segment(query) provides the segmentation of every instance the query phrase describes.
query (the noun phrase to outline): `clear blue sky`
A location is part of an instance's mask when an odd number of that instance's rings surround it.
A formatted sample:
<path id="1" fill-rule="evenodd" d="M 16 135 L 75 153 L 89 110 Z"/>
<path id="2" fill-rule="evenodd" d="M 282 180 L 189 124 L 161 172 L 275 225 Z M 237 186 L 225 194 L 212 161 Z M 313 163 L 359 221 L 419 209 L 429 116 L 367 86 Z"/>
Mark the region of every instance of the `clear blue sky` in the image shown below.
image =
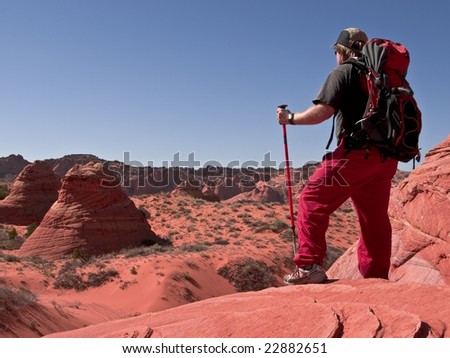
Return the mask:
<path id="1" fill-rule="evenodd" d="M 423 113 L 424 124 L 421 144 L 424 154 L 450 134 L 449 109 L 450 102 L 449 29 L 450 3 L 445 1 L 391 1 L 207 0 L 0 0 L 0 113 L 2 126 L 1 155 L 20 154 L 29 161 L 60 157 L 68 154 L 89 153 L 108 160 L 133 161 L 159 166 L 178 158 L 182 160 L 195 159 L 200 167 L 213 160 L 225 166 L 249 161 L 261 164 L 268 152 L 276 167 L 284 160 L 282 132 L 275 118 L 277 104 L 287 103 L 295 112 L 307 108 L 328 73 L 336 64 L 331 46 L 344 27 L 362 27 L 370 37 L 390 38 L 407 45 L 412 57 L 408 77 Z M 297 167 L 309 160 L 321 160 L 331 128 L 331 120 L 319 125 L 288 127 L 290 158 Z M 403 168 L 411 169 L 410 163 Z"/>

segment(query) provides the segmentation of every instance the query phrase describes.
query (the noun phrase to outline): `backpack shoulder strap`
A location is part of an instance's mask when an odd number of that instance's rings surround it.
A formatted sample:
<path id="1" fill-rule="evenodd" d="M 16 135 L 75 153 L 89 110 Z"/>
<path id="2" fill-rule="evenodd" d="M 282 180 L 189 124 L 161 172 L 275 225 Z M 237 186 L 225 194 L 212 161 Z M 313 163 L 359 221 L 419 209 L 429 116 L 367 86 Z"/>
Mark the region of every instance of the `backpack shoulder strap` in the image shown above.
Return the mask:
<path id="1" fill-rule="evenodd" d="M 328 151 L 331 144 L 333 140 L 333 136 L 335 128 L 335 120 L 336 114 L 333 115 L 332 123 L 332 127 L 329 139 L 326 146 L 326 150 Z"/>

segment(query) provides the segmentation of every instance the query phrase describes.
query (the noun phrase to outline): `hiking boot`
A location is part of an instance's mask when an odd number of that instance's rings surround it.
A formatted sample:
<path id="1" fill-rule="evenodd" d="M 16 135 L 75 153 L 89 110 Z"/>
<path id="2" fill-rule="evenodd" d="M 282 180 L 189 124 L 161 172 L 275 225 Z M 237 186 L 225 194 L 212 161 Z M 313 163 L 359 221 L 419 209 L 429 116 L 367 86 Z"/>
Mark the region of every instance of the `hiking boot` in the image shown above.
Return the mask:
<path id="1" fill-rule="evenodd" d="M 327 278 L 326 272 L 321 266 L 317 264 L 312 264 L 311 268 L 307 268 L 303 267 L 304 268 L 297 267 L 293 273 L 289 274 L 284 277 L 284 283 L 288 285 L 295 285 L 317 283 L 323 283 Z"/>

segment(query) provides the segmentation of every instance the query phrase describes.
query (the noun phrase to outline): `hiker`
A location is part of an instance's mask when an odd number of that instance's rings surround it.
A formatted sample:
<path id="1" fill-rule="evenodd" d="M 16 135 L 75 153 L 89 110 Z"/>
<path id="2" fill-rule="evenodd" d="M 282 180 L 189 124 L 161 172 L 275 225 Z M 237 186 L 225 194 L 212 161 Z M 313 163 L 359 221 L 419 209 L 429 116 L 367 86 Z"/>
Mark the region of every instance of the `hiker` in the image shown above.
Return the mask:
<path id="1" fill-rule="evenodd" d="M 330 215 L 350 197 L 360 224 L 361 232 L 357 250 L 359 271 L 364 278 L 380 278 L 387 279 L 390 266 L 391 246 L 391 226 L 387 211 L 390 197 L 391 180 L 396 171 L 398 161 L 390 158 L 383 158 L 377 147 L 350 150 L 346 146 L 346 135 L 354 123 L 362 118 L 368 98 L 367 91 L 363 87 L 357 67 L 347 61 L 360 57 L 362 48 L 368 39 L 363 30 L 355 28 L 349 28 L 342 31 L 333 47 L 335 53 L 337 65 L 327 77 L 311 107 L 302 112 L 292 113 L 284 108 L 277 108 L 277 116 L 279 124 L 302 125 L 318 124 L 335 115 L 336 127 L 337 147 L 333 152 L 326 154 L 321 164 L 309 179 L 299 199 L 298 216 L 298 248 L 293 259 L 297 267 L 294 272 L 284 277 L 285 284 L 298 284 L 321 283 L 328 279 L 323 266 L 327 248 L 325 235 L 328 227 Z"/>

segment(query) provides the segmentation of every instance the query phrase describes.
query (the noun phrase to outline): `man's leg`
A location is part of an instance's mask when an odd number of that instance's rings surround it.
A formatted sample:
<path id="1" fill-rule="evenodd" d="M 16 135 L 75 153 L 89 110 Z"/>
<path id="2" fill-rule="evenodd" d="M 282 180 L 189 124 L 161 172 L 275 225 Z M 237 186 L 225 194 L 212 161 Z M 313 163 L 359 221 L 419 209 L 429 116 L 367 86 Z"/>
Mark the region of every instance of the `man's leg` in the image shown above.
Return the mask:
<path id="1" fill-rule="evenodd" d="M 390 267 L 391 245 L 392 230 L 388 213 L 388 209 L 392 177 L 395 173 L 397 166 L 397 162 L 389 159 L 383 163 L 379 164 L 380 167 L 379 174 L 373 176 L 372 180 L 360 188 L 352 194 L 352 199 L 361 227 L 361 233 L 358 245 L 358 267 L 360 272 L 364 278 L 382 278 L 387 279 Z"/>
<path id="2" fill-rule="evenodd" d="M 329 216 L 347 200 L 351 196 L 352 189 L 345 177 L 349 173 L 351 165 L 347 159 L 343 157 L 343 150 L 338 148 L 335 152 L 322 162 L 320 167 L 318 167 L 311 177 L 303 190 L 299 200 L 299 207 L 297 220 L 298 234 L 298 249 L 294 261 L 298 267 L 304 267 L 315 263 L 322 265 L 326 255 L 327 246 L 326 243 L 326 233 L 329 223 Z"/>

